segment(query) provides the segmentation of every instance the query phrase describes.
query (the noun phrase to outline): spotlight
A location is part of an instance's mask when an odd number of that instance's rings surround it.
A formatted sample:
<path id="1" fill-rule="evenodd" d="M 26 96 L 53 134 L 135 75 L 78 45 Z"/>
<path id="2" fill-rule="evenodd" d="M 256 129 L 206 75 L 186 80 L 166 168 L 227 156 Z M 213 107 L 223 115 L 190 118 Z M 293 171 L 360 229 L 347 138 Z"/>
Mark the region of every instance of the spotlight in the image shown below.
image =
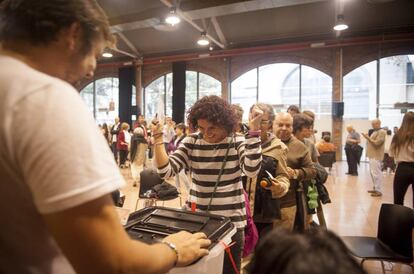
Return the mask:
<path id="1" fill-rule="evenodd" d="M 201 46 L 205 46 L 209 45 L 210 42 L 209 41 L 206 36 L 206 32 L 202 32 L 201 35 L 201 36 L 197 42 L 197 44 Z"/>
<path id="2" fill-rule="evenodd" d="M 113 54 L 110 52 L 107 51 L 102 53 L 102 57 L 106 58 L 110 58 L 113 57 Z"/>
<path id="3" fill-rule="evenodd" d="M 341 14 L 340 13 L 337 17 L 337 20 L 335 26 L 332 28 L 335 29 L 333 30 L 340 31 L 348 29 L 348 25 L 344 22 L 344 16 Z"/>
<path id="4" fill-rule="evenodd" d="M 166 17 L 165 22 L 173 26 L 179 23 L 180 23 L 181 19 L 177 16 L 176 12 L 176 8 L 175 7 L 171 7 L 170 11 L 168 16 Z"/>

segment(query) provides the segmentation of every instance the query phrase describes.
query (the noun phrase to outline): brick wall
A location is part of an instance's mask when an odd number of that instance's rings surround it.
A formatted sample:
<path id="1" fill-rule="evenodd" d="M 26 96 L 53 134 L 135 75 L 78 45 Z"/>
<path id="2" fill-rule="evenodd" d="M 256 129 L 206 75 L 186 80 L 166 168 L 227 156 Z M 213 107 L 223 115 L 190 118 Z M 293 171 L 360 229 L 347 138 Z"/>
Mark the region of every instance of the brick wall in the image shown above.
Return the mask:
<path id="1" fill-rule="evenodd" d="M 321 71 L 332 77 L 333 89 L 332 99 L 336 101 L 342 101 L 342 77 L 354 69 L 364 64 L 383 57 L 405 54 L 414 54 L 414 43 L 411 41 L 402 41 L 402 42 L 349 46 L 341 48 L 312 48 L 303 50 L 293 51 L 274 52 L 230 57 L 210 58 L 188 61 L 187 66 L 188 70 L 198 71 L 209 75 L 222 82 L 222 90 L 223 98 L 229 98 L 229 87 L 231 82 L 241 75 L 250 70 L 260 66 L 276 63 L 297 63 L 312 67 Z M 172 63 L 161 63 L 153 65 L 144 65 L 142 68 L 142 75 L 138 78 L 142 79 L 142 87 L 144 88 L 154 80 L 163 75 L 172 71 Z M 333 141 L 338 148 L 337 158 L 341 159 L 342 129 L 342 118 L 333 118 L 332 122 L 333 136 Z M 115 66 L 106 66 L 98 67 L 94 79 L 106 77 L 117 77 L 119 69 Z M 93 80 L 87 80 L 80 83 L 76 88 L 81 89 Z"/>

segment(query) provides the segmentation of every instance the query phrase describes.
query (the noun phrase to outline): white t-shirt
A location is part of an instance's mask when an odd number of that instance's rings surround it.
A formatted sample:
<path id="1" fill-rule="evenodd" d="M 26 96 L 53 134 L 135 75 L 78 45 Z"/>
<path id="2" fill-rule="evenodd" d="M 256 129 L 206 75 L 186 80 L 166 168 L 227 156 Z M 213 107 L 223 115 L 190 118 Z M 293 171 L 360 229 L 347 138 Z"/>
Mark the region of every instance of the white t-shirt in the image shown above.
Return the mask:
<path id="1" fill-rule="evenodd" d="M 39 72 L 16 59 L 0 55 L 0 214 L 1 218 L 0 233 L 0 273 L 74 273 L 73 269 L 61 252 L 59 248 L 47 229 L 41 215 L 65 210 L 103 196 L 123 186 L 124 182 L 111 153 L 93 118 L 85 106 L 76 90 L 67 83 Z"/>

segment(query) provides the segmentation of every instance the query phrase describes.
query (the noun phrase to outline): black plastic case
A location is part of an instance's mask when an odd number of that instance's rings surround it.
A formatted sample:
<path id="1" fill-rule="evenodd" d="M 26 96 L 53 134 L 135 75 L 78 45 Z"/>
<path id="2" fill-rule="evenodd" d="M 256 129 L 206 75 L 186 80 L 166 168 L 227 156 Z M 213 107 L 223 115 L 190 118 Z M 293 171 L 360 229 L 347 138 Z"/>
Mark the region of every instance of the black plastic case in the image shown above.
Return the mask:
<path id="1" fill-rule="evenodd" d="M 191 233 L 200 232 L 204 232 L 212 242 L 209 248 L 210 249 L 221 239 L 235 227 L 228 217 L 204 213 L 193 212 L 177 209 L 156 206 L 144 208 L 131 214 L 125 227 L 126 230 L 132 239 L 138 240 L 150 244 L 158 242 L 169 235 L 184 230 Z"/>

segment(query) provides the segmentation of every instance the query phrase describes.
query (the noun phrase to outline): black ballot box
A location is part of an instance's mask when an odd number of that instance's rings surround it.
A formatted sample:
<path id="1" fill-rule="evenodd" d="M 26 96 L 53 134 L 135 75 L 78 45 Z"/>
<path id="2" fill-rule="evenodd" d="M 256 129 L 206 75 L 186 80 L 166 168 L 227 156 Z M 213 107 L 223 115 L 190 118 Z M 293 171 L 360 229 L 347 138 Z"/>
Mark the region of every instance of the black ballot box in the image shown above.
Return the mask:
<path id="1" fill-rule="evenodd" d="M 211 240 L 212 243 L 209 249 L 211 249 L 223 238 L 232 231 L 234 230 L 234 225 L 228 217 L 210 214 L 206 213 L 194 212 L 178 209 L 154 206 L 145 208 L 130 214 L 127 223 L 124 227 L 131 238 L 137 240 L 150 244 L 160 242 L 161 240 L 169 235 L 183 230 L 191 233 L 202 232 L 206 234 L 207 238 Z"/>

